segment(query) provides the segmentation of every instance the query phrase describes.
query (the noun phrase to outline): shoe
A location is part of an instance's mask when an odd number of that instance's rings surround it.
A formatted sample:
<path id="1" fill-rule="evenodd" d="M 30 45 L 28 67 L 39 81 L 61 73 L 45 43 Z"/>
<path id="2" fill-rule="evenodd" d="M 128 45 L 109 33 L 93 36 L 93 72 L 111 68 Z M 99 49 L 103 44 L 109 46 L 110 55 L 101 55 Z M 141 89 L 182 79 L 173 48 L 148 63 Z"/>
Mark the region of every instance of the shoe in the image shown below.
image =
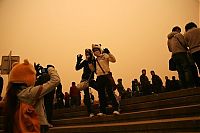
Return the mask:
<path id="1" fill-rule="evenodd" d="M 97 116 L 104 116 L 106 114 L 100 113 L 98 113 Z"/>
<path id="2" fill-rule="evenodd" d="M 89 116 L 91 118 L 95 116 L 92 112 Z"/>
<path id="3" fill-rule="evenodd" d="M 113 114 L 115 115 L 119 115 L 120 114 L 119 111 L 114 111 Z"/>
<path id="4" fill-rule="evenodd" d="M 49 129 L 50 128 L 53 128 L 53 125 L 52 124 L 48 124 Z"/>

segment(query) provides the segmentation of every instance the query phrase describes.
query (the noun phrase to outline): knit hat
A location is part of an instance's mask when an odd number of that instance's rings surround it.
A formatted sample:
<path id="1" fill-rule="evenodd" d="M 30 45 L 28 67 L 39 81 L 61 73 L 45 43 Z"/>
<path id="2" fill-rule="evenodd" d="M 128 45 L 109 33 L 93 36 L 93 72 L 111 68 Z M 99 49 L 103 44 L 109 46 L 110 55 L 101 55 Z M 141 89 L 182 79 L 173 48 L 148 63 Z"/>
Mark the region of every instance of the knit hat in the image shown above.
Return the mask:
<path id="1" fill-rule="evenodd" d="M 24 63 L 13 63 L 13 67 L 11 71 L 10 70 L 9 78 L 9 82 L 12 83 L 24 83 L 28 86 L 33 86 L 35 84 L 36 78 L 36 72 L 32 64 L 31 65 L 27 59 L 26 60 L 25 58 Z"/>
<path id="2" fill-rule="evenodd" d="M 94 51 L 94 49 L 99 49 L 100 51 L 101 52 L 102 52 L 101 45 L 102 44 L 92 44 L 92 51 Z"/>

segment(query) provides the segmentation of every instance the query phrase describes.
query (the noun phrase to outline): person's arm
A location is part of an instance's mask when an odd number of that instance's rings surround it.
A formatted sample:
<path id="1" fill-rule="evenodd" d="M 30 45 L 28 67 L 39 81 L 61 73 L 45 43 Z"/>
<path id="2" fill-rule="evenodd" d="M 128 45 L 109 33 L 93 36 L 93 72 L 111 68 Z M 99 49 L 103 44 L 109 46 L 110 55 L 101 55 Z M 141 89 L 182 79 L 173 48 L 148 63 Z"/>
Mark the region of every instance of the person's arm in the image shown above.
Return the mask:
<path id="1" fill-rule="evenodd" d="M 32 97 L 34 101 L 34 98 L 36 98 L 36 94 L 37 94 L 40 88 L 42 88 L 42 90 L 39 96 L 39 98 L 41 98 L 45 95 L 53 90 L 54 90 L 55 87 L 60 83 L 60 79 L 58 74 L 56 70 L 52 67 L 49 67 L 48 69 L 48 73 L 50 77 L 50 80 L 42 85 L 40 85 L 33 87 L 29 87 L 28 89 L 22 90 L 18 96 L 22 98 L 24 97 L 25 99 L 28 95 L 28 97 Z"/>
<path id="2" fill-rule="evenodd" d="M 114 58 L 114 54 L 113 56 L 110 52 L 108 55 L 109 55 L 109 61 L 115 63 L 116 61 L 115 56 Z"/>
<path id="3" fill-rule="evenodd" d="M 76 65 L 75 69 L 78 70 L 82 69 L 84 67 L 85 61 L 85 60 L 81 62 L 77 62 Z"/>

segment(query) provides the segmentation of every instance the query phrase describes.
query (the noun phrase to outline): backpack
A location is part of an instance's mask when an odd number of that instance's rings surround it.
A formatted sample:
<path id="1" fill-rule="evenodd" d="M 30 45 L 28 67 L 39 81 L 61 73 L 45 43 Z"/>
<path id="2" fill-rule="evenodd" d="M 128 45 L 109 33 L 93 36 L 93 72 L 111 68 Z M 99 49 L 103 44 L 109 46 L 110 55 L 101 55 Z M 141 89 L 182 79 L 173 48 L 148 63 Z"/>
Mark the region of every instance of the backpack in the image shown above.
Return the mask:
<path id="1" fill-rule="evenodd" d="M 35 108 L 35 104 L 33 105 L 27 103 L 22 101 L 20 101 L 19 104 L 19 106 L 15 114 L 15 119 L 14 117 L 15 122 L 13 131 L 15 132 L 13 133 L 40 133 L 40 127 L 39 120 L 37 112 L 36 113 L 34 106 Z M 39 96 L 42 90 L 42 86 L 41 85 L 36 95 L 36 99 L 35 102 L 36 104 L 39 99 Z"/>

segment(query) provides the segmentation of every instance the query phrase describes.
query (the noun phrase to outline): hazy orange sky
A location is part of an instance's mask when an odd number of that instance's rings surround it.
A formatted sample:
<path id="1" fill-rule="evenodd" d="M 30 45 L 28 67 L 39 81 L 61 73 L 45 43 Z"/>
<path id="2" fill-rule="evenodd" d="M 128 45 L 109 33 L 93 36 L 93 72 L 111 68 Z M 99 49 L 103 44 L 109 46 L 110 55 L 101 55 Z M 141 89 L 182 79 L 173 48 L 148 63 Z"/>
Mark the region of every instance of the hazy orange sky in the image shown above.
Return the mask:
<path id="1" fill-rule="evenodd" d="M 108 47 L 118 61 L 110 66 L 115 79 L 122 78 L 125 88 L 131 87 L 131 81 L 135 78 L 139 79 L 139 77 L 143 68 L 147 68 L 147 76 L 151 79 L 150 74 L 150 70 L 154 70 L 163 80 L 165 75 L 167 75 L 171 78 L 172 75 L 177 75 L 176 72 L 170 72 L 168 69 L 168 60 L 171 55 L 168 51 L 166 42 L 167 40 L 166 36 L 171 30 L 174 25 L 179 25 L 184 33 L 184 25 L 192 20 L 199 25 L 199 15 L 200 13 L 198 0 L 0 0 L 0 56 L 8 55 L 10 50 L 12 50 L 13 55 L 18 55 L 21 57 L 21 61 L 27 57 L 32 63 L 35 62 L 39 63 L 44 66 L 48 64 L 53 64 L 59 72 L 64 91 L 68 91 L 72 81 L 80 82 L 82 71 L 75 71 L 76 55 L 80 53 L 84 54 L 84 48 L 91 48 L 91 43 L 101 43 L 104 48 Z M 5 80 L 5 86 L 7 82 L 7 76 L 3 76 Z"/>

